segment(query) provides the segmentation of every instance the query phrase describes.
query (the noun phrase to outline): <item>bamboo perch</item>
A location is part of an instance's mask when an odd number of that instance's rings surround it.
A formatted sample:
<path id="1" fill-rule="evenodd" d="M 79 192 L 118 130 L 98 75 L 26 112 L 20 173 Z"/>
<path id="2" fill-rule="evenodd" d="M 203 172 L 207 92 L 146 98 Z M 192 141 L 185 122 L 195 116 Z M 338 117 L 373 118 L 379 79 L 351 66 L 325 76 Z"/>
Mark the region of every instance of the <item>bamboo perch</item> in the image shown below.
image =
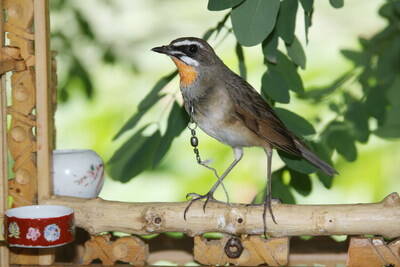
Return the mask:
<path id="1" fill-rule="evenodd" d="M 91 234 L 95 234 L 108 231 L 116 231 L 137 234 L 146 234 L 166 232 L 183 232 L 191 236 L 198 235 L 207 232 L 221 232 L 233 234 L 251 234 L 255 235 L 263 233 L 263 223 L 262 218 L 263 206 L 247 206 L 243 204 L 228 204 L 209 202 L 205 214 L 202 208 L 203 203 L 199 202 L 194 203 L 188 212 L 186 222 L 183 217 L 183 212 L 188 203 L 184 202 L 164 203 L 128 203 L 103 200 L 99 198 L 91 200 L 67 197 L 54 197 L 41 201 L 41 204 L 53 204 L 69 206 L 75 210 L 76 225 L 86 230 Z M 379 235 L 389 238 L 400 237 L 400 196 L 396 193 L 392 193 L 381 202 L 369 204 L 319 205 L 301 205 L 273 204 L 273 210 L 278 224 L 273 223 L 269 214 L 267 212 L 267 233 L 273 237 L 308 235 L 357 235 L 368 234 Z"/>

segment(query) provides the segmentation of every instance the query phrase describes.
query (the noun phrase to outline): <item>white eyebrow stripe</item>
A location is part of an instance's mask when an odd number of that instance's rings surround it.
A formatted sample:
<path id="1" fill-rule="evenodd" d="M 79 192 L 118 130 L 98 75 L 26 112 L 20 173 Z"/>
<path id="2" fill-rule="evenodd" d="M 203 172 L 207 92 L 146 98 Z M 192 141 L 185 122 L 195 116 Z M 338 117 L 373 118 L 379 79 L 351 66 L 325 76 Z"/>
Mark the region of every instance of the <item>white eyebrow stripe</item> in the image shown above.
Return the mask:
<path id="1" fill-rule="evenodd" d="M 195 66 L 199 66 L 199 65 L 198 61 L 195 60 L 191 58 L 186 56 L 182 56 L 181 58 L 180 56 L 180 60 L 181 60 L 188 65 Z"/>
<path id="2" fill-rule="evenodd" d="M 174 45 L 172 46 L 178 46 L 189 45 L 193 45 L 193 44 L 198 46 L 202 48 L 204 48 L 204 47 L 200 42 L 187 40 L 182 40 L 184 41 L 180 41 L 172 44 Z"/>
<path id="3" fill-rule="evenodd" d="M 173 55 L 184 55 L 182 56 L 186 55 L 182 52 L 180 51 L 170 51 L 169 53 Z"/>

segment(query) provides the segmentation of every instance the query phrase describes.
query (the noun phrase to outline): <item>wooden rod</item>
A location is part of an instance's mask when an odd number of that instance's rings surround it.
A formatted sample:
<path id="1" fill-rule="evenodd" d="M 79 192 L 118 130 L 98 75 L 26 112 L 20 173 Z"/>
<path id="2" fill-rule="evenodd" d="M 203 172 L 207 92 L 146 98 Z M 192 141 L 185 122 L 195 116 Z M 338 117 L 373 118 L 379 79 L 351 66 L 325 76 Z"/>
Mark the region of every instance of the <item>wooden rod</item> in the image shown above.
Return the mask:
<path id="1" fill-rule="evenodd" d="M 49 13 L 49 5 L 48 0 L 32 0 L 34 5 L 34 32 L 35 54 L 36 109 L 37 127 L 36 126 L 37 158 L 38 198 L 39 204 L 41 199 L 47 198 L 52 195 L 52 166 L 53 136 L 53 113 L 51 85 L 51 69 L 50 36 Z M 50 265 L 54 263 L 55 258 L 54 249 L 50 249 L 44 253 L 39 253 L 38 260 L 39 265 Z"/>
<path id="2" fill-rule="evenodd" d="M 77 226 L 85 229 L 91 234 L 95 234 L 108 231 L 116 231 L 137 234 L 146 234 L 166 232 L 183 232 L 192 236 L 207 232 L 219 232 L 235 234 L 251 234 L 258 235 L 263 233 L 263 206 L 249 206 L 242 204 L 227 204 L 216 202 L 209 202 L 205 214 L 203 210 L 203 203 L 198 201 L 194 203 L 187 213 L 187 221 L 183 217 L 183 213 L 188 203 L 184 202 L 170 203 L 128 203 L 103 200 L 99 198 L 91 200 L 67 197 L 54 197 L 41 203 L 64 205 L 74 209 Z M 379 203 L 365 204 L 321 205 L 301 205 L 273 204 L 273 211 L 278 224 L 276 224 L 271 220 L 271 216 L 267 212 L 267 234 L 274 237 L 308 235 L 316 236 L 331 235 L 355 235 L 372 234 L 392 238 L 400 236 L 400 198 L 397 193 L 392 193 Z"/>
<path id="3" fill-rule="evenodd" d="M 37 160 L 38 182 L 38 199 L 49 198 L 52 193 L 52 140 L 52 118 L 53 114 L 51 100 L 51 68 L 50 47 L 49 38 L 50 34 L 49 29 L 49 13 L 47 0 L 34 0 L 34 21 L 35 53 L 35 70 L 36 92 L 37 138 Z"/>
<path id="4" fill-rule="evenodd" d="M 0 84 L 0 139 L 0 203 L 0 229 L 1 229 L 4 224 L 4 213 L 7 209 L 8 191 L 8 162 L 7 157 L 8 153 L 7 146 L 7 115 L 6 111 L 7 107 L 6 90 L 6 84 L 5 75 L 2 74 Z M 4 47 L 5 32 L 4 31 L 4 23 L 3 0 L 0 0 L 0 36 L 1 48 Z M 4 244 L 0 246 L 0 266 L 9 266 L 9 250 Z M 0 236 L 2 235 L 1 230 L 0 231 Z"/>

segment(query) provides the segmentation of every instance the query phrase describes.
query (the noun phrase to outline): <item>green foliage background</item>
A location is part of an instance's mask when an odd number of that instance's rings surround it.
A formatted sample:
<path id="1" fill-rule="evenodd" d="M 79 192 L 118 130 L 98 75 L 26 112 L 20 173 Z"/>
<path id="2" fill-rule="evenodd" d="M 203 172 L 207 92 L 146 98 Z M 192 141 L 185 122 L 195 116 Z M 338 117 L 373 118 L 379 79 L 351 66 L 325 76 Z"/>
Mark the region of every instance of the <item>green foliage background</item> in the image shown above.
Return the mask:
<path id="1" fill-rule="evenodd" d="M 148 48 L 166 43 L 177 37 L 204 34 L 217 49 L 226 63 L 258 88 L 292 130 L 305 138 L 322 157 L 333 160 L 340 173 L 334 180 L 318 172 L 308 164 L 281 154 L 274 157 L 273 193 L 285 202 L 322 200 L 320 194 L 338 196 L 351 192 L 346 201 L 375 200 L 399 187 L 394 178 L 399 172 L 395 167 L 398 143 L 392 139 L 400 137 L 400 123 L 396 116 L 400 111 L 400 66 L 399 1 L 381 1 L 380 16 L 386 19 L 373 31 L 365 33 L 358 41 L 355 33 L 349 43 L 353 48 L 340 51 L 349 63 L 334 64 L 327 54 L 340 58 L 339 51 L 323 50 L 341 37 L 326 34 L 332 25 L 317 25 L 328 20 L 326 13 L 318 17 L 319 8 L 333 16 L 332 22 L 351 17 L 352 12 L 342 13 L 348 8 L 362 8 L 362 2 L 342 7 L 342 1 L 330 1 L 331 7 L 308 0 L 263 1 L 259 0 L 222 0 L 199 3 L 194 1 L 184 4 L 180 1 L 150 1 L 134 4 L 128 1 L 92 1 L 83 2 L 74 1 L 52 1 L 53 35 L 52 46 L 59 52 L 60 74 L 60 102 L 57 123 L 59 147 L 94 147 L 108 162 L 107 171 L 116 181 L 129 182 L 123 186 L 108 180 L 102 193 L 107 198 L 126 200 L 182 200 L 186 192 L 193 191 L 200 193 L 206 192 L 214 180 L 211 173 L 196 164 L 189 145 L 189 134 L 184 130 L 187 118 L 178 105 L 181 101 L 175 72 L 165 76 L 174 66 L 157 55 L 151 55 Z M 243 161 L 226 181 L 234 201 L 249 201 L 264 188 L 265 180 L 265 155 L 256 149 L 247 149 Z M 216 168 L 223 170 L 232 159 L 230 149 L 201 134 L 200 147 L 203 157 L 213 157 Z M 173 9 L 189 10 L 186 15 L 177 15 L 166 23 L 162 14 Z M 131 19 L 136 15 L 149 22 L 147 26 L 140 20 Z M 333 183 L 342 187 L 326 191 Z M 339 197 L 332 197 L 332 201 L 344 201 Z M 313 34 L 313 29 L 319 26 L 320 30 Z M 381 139 L 391 139 L 388 145 Z M 312 192 L 311 198 L 303 199 Z M 313 46 L 315 38 L 320 41 Z"/>

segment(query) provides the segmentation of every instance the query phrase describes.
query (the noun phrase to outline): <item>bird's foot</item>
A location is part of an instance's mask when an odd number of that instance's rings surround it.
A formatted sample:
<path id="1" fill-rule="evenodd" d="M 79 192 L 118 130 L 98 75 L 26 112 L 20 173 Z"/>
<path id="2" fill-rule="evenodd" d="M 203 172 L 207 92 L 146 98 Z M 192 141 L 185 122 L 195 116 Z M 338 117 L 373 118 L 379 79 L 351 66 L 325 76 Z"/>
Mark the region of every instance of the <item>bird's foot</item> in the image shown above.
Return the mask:
<path id="1" fill-rule="evenodd" d="M 269 200 L 265 200 L 263 204 L 264 206 L 263 218 L 267 217 L 266 216 L 266 210 L 268 209 L 273 222 L 276 224 L 279 224 L 276 221 L 275 216 L 272 210 L 272 205 L 274 204 L 278 204 L 282 202 L 278 199 L 271 199 Z"/>
<path id="2" fill-rule="evenodd" d="M 195 193 L 189 193 L 186 195 L 186 199 L 191 200 L 185 209 L 184 214 L 184 218 L 186 221 L 186 214 L 190 208 L 193 203 L 199 200 L 205 199 L 205 201 L 203 205 L 203 209 L 204 213 L 207 205 L 210 200 L 214 202 L 220 202 L 214 198 L 213 193 L 211 191 L 204 195 L 202 195 Z"/>
<path id="3" fill-rule="evenodd" d="M 264 234 L 266 238 L 267 236 L 267 230 L 266 217 L 266 213 L 267 209 L 268 209 L 271 216 L 272 220 L 276 225 L 277 223 L 274 214 L 272 210 L 272 205 L 279 204 L 281 203 L 280 199 L 272 199 L 268 200 L 268 197 L 264 202 L 260 204 L 256 204 L 252 203 L 245 205 L 248 207 L 254 206 L 258 206 L 262 205 L 264 209 L 263 212 L 263 216 Z"/>

